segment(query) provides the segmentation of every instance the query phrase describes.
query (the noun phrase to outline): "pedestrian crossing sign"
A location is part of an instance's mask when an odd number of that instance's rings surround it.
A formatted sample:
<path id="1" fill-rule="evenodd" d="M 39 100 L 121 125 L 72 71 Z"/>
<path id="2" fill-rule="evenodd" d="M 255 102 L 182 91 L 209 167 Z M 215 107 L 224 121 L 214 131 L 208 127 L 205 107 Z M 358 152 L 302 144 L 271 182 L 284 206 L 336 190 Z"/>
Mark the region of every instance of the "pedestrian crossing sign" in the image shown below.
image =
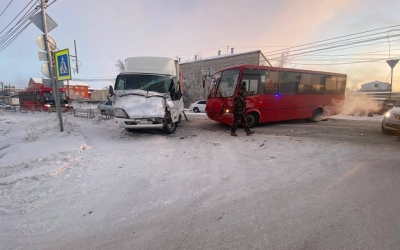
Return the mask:
<path id="1" fill-rule="evenodd" d="M 55 52 L 54 53 L 55 65 L 56 79 L 61 81 L 64 80 L 71 80 L 71 72 L 69 56 L 69 49 L 66 49 Z"/>

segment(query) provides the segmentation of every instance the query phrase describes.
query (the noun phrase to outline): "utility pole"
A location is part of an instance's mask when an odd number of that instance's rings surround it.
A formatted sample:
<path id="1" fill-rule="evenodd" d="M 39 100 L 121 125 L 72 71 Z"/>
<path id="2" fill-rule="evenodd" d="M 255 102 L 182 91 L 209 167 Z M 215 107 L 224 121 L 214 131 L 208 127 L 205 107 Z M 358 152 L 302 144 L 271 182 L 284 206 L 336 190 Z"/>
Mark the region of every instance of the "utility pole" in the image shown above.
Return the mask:
<path id="1" fill-rule="evenodd" d="M 3 96 L 2 100 L 4 103 L 4 84 L 5 83 L 1 82 L 2 88 L 2 96 Z"/>
<path id="2" fill-rule="evenodd" d="M 49 69 L 50 79 L 52 83 L 53 87 L 53 91 L 56 107 L 56 109 L 59 121 L 60 127 L 60 131 L 63 132 L 63 124 L 60 105 L 60 100 L 57 83 L 55 80 L 55 76 L 54 72 L 53 63 L 52 53 L 48 42 L 48 31 L 46 19 L 46 2 L 45 0 L 41 0 L 41 10 L 43 22 L 43 29 L 45 40 L 45 46 L 47 54 L 47 56 L 49 64 Z"/>

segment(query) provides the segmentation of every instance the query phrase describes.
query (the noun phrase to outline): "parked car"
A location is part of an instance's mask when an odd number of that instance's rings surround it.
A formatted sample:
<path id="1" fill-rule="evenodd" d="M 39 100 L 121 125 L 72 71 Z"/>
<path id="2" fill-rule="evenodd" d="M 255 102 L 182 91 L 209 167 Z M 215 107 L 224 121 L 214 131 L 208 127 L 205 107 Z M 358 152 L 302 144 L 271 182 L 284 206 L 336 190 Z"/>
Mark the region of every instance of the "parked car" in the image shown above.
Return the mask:
<path id="1" fill-rule="evenodd" d="M 9 105 L 3 102 L 0 102 L 0 109 L 4 109 L 8 110 L 11 109 L 11 105 Z"/>
<path id="2" fill-rule="evenodd" d="M 102 116 L 103 115 L 113 115 L 114 113 L 113 107 L 112 105 L 112 101 L 107 101 L 98 105 L 98 109 Z"/>
<path id="3" fill-rule="evenodd" d="M 391 109 L 385 114 L 381 125 L 381 129 L 383 133 L 394 132 L 398 132 L 400 128 L 400 101 L 397 101 L 394 105 L 392 109 Z"/>
<path id="4" fill-rule="evenodd" d="M 196 113 L 203 112 L 205 112 L 206 102 L 205 100 L 201 100 L 190 104 L 189 106 L 189 110 L 190 110 Z"/>

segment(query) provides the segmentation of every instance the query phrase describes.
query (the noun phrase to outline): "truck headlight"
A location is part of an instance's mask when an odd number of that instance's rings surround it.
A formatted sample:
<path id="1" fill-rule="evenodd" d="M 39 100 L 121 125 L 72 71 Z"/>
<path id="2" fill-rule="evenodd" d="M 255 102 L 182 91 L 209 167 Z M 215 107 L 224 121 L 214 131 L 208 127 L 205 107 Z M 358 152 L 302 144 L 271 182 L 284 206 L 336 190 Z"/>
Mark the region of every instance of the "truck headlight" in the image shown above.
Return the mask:
<path id="1" fill-rule="evenodd" d="M 124 110 L 120 108 L 116 108 L 115 110 L 114 108 L 114 116 L 118 118 L 129 118 L 128 116 Z"/>
<path id="2" fill-rule="evenodd" d="M 174 103 L 172 101 L 168 100 L 166 103 L 166 104 L 168 108 L 169 109 L 173 109 L 174 107 Z"/>

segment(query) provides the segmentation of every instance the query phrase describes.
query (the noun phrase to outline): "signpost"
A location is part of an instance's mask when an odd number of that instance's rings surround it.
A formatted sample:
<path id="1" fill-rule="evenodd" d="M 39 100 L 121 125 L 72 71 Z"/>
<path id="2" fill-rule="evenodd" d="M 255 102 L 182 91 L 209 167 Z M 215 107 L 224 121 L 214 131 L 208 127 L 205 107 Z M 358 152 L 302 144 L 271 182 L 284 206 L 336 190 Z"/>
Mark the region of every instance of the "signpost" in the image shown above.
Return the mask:
<path id="1" fill-rule="evenodd" d="M 58 117 L 60 126 L 60 131 L 63 132 L 63 124 L 60 105 L 60 97 L 58 91 L 58 87 L 55 81 L 54 74 L 52 53 L 56 48 L 56 43 L 52 38 L 47 35 L 52 30 L 57 27 L 57 23 L 49 16 L 46 13 L 46 0 L 40 0 L 41 4 L 40 3 L 41 11 L 30 18 L 30 21 L 36 25 L 44 34 L 39 36 L 37 39 L 37 43 L 40 48 L 46 52 L 47 60 L 42 66 L 42 72 L 46 77 L 50 78 L 53 88 L 53 93 Z M 39 59 L 42 61 L 44 54 L 39 53 Z"/>
<path id="2" fill-rule="evenodd" d="M 392 94 L 392 87 L 393 73 L 393 69 L 396 65 L 398 63 L 399 59 L 396 59 L 392 60 L 388 60 L 386 61 L 391 68 L 391 75 L 390 90 L 389 88 L 390 93 L 389 98 L 389 102 L 391 102 Z"/>

